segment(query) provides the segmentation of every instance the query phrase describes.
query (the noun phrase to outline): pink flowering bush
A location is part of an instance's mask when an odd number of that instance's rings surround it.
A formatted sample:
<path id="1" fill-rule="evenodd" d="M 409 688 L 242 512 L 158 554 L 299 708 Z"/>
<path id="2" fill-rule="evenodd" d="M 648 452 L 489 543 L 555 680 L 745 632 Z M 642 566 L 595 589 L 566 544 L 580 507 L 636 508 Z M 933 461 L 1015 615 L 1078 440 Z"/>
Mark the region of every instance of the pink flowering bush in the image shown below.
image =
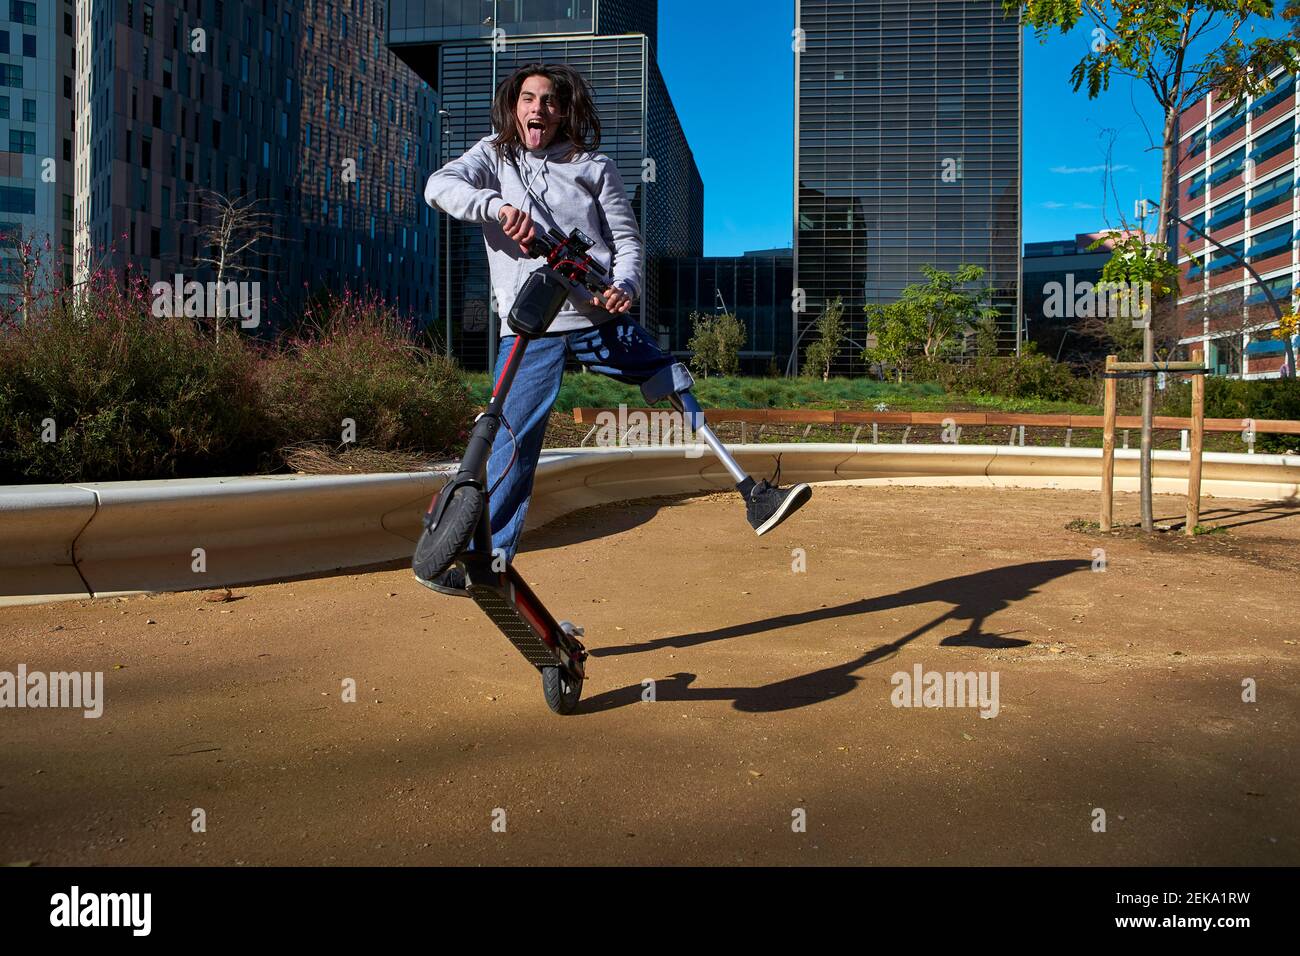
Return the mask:
<path id="1" fill-rule="evenodd" d="M 237 336 L 226 336 L 218 346 L 188 321 L 153 318 L 148 284 L 134 276 L 123 287 L 120 278 L 100 272 L 77 289 L 52 292 L 29 307 L 25 322 L 0 330 L 0 483 L 49 482 L 185 477 L 250 471 L 271 451 L 267 423 L 259 401 L 255 350 Z"/>
<path id="2" fill-rule="evenodd" d="M 191 319 L 154 317 L 149 283 L 140 275 L 98 272 L 74 289 L 54 288 L 0 314 L 0 484 L 225 476 L 283 471 L 282 448 L 312 442 L 389 451 L 413 451 L 432 459 L 459 453 L 473 410 L 457 365 L 412 344 L 410 331 L 381 300 L 350 295 L 325 299 L 310 307 L 293 338 L 269 345 L 239 334 L 223 334 L 217 342 L 211 330 Z M 343 445 L 343 419 L 355 421 L 355 445 Z"/>
<path id="3" fill-rule="evenodd" d="M 355 445 L 385 450 L 422 452 L 432 458 L 456 453 L 474 412 L 461 372 L 454 362 L 413 344 L 412 331 L 380 299 L 346 292 L 311 305 L 297 334 L 283 343 L 262 368 L 267 408 L 275 423 L 280 446 L 312 441 L 345 446 L 345 420 L 352 420 Z"/>

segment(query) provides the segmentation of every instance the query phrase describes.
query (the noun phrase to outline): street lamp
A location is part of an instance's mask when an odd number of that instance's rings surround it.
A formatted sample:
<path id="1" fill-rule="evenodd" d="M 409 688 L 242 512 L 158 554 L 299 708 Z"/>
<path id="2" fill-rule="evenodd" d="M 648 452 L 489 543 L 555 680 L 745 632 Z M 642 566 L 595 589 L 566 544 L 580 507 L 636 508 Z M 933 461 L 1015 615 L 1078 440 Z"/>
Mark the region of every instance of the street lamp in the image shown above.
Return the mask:
<path id="1" fill-rule="evenodd" d="M 441 230 L 444 255 L 445 310 L 446 352 L 447 358 L 451 359 L 451 283 L 450 216 L 443 216 L 441 222 L 446 228 Z M 444 108 L 437 111 L 440 119 L 439 169 L 449 161 L 449 144 L 451 131 L 450 112 Z"/>
<path id="2" fill-rule="evenodd" d="M 1262 288 L 1277 321 L 1281 323 L 1283 313 L 1280 306 L 1269 287 L 1246 260 L 1211 237 L 1202 230 L 1169 211 L 1166 215 L 1168 220 L 1176 221 L 1210 243 L 1218 250 L 1226 254 L 1234 261 L 1247 270 L 1257 284 Z M 1294 350 L 1290 335 L 1285 335 L 1284 344 L 1287 360 L 1286 365 L 1289 372 L 1284 372 L 1285 377 L 1294 377 L 1296 367 Z M 1159 209 L 1159 204 L 1149 199 L 1144 199 L 1139 201 L 1139 213 L 1144 214 L 1147 209 Z"/>

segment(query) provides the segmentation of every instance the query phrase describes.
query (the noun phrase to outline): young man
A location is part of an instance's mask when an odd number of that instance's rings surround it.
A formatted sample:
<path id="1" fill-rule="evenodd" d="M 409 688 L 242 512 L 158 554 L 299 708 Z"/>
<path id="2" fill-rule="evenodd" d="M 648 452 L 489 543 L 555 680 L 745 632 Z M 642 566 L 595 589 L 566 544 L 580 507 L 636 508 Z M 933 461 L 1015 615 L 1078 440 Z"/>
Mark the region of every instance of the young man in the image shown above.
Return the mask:
<path id="1" fill-rule="evenodd" d="M 566 355 L 572 355 L 589 369 L 641 387 L 649 404 L 691 387 L 689 371 L 661 349 L 629 314 L 642 288 L 643 243 L 616 164 L 598 152 L 601 126 L 586 80 L 569 66 L 533 64 L 519 69 L 498 88 L 491 111 L 495 132 L 428 178 L 425 202 L 459 220 L 483 224 L 493 291 L 502 318 L 496 377 L 500 375 L 515 339 L 506 319 L 525 279 L 543 264 L 528 254 L 528 242 L 553 227 L 566 235 L 575 227 L 594 240 L 591 257 L 610 267 L 611 287 L 601 298 L 572 294 L 543 337 L 530 344 L 505 402 L 504 417 L 514 435 L 499 431 L 488 462 L 492 545 L 511 561 L 517 552 L 549 415 L 559 391 Z M 812 491 L 805 483 L 786 490 L 745 477 L 737 486 L 746 499 L 749 521 L 759 535 L 768 532 L 807 500 Z M 446 594 L 466 595 L 463 570 L 454 565 L 427 585 Z"/>

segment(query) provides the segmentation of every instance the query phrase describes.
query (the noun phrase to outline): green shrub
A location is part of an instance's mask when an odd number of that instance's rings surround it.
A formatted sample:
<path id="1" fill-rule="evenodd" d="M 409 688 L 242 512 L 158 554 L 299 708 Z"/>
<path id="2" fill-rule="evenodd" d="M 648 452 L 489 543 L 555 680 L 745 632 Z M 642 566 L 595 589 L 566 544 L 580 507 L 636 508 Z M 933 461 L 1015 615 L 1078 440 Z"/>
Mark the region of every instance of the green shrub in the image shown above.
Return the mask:
<path id="1" fill-rule="evenodd" d="M 0 483 L 95 481 L 187 477 L 256 471 L 271 448 L 265 418 L 260 410 L 255 351 L 244 339 L 230 334 L 218 345 L 204 337 L 189 320 L 153 317 L 148 287 L 140 282 L 127 289 L 99 274 L 78 294 L 43 300 L 24 324 L 0 333 Z"/>
<path id="2" fill-rule="evenodd" d="M 1085 403 L 1096 401 L 1097 386 L 1090 380 L 1074 376 L 1068 366 L 1036 352 L 1031 347 L 1018 356 L 988 356 L 977 358 L 968 365 L 939 361 L 918 361 L 914 369 L 915 380 L 936 382 L 948 393 L 994 395 L 1008 398 Z"/>
<path id="3" fill-rule="evenodd" d="M 735 376 L 739 370 L 739 353 L 746 341 L 746 329 L 732 313 L 713 315 L 693 312 L 690 317 L 693 333 L 687 347 L 691 353 L 690 364 L 704 379 L 712 372 Z"/>
<path id="4" fill-rule="evenodd" d="M 324 442 L 338 446 L 345 442 L 345 419 L 353 421 L 355 446 L 391 451 L 417 451 L 432 457 L 459 453 L 472 418 L 470 398 L 456 363 L 413 344 L 407 326 L 381 301 L 348 295 L 326 298 L 309 317 L 299 335 L 285 343 L 263 368 L 263 386 L 276 446 Z"/>
<path id="5" fill-rule="evenodd" d="M 1247 419 L 1300 420 L 1300 379 L 1270 379 L 1244 380 L 1206 376 L 1205 413 L 1206 418 Z M 1180 417 L 1191 416 L 1191 389 L 1186 380 L 1175 382 L 1171 376 L 1171 383 L 1164 393 L 1158 392 L 1156 413 Z M 1300 441 L 1300 436 L 1257 433 L 1256 450 L 1267 452 L 1280 452 L 1296 448 Z"/>

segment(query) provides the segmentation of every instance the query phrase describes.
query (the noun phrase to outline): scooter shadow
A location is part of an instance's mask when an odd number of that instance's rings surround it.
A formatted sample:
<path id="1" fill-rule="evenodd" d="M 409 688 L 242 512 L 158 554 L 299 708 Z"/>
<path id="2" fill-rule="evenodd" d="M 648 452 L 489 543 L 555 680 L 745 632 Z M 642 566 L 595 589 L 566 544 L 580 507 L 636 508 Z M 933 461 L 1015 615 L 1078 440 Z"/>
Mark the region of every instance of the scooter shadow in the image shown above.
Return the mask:
<path id="1" fill-rule="evenodd" d="M 891 656 L 911 642 L 949 620 L 968 620 L 966 631 L 941 640 L 941 646 L 969 646 L 997 649 L 1028 646 L 1029 641 L 984 632 L 983 624 L 991 615 L 1036 592 L 1045 582 L 1091 567 L 1085 560 L 1060 560 L 1021 564 L 958 577 L 879 597 L 707 631 L 659 639 L 643 644 L 591 649 L 592 657 L 648 651 L 667 647 L 681 648 L 792 627 L 802 624 L 932 602 L 951 603 L 950 610 L 893 641 L 874 648 L 851 660 L 813 672 L 754 687 L 696 687 L 697 674 L 680 672 L 654 682 L 655 702 L 732 701 L 734 709 L 744 712 L 775 712 L 806 706 L 849 694 L 863 678 L 854 672 Z M 582 702 L 578 713 L 595 713 L 641 702 L 649 688 L 641 683 L 606 692 Z"/>

